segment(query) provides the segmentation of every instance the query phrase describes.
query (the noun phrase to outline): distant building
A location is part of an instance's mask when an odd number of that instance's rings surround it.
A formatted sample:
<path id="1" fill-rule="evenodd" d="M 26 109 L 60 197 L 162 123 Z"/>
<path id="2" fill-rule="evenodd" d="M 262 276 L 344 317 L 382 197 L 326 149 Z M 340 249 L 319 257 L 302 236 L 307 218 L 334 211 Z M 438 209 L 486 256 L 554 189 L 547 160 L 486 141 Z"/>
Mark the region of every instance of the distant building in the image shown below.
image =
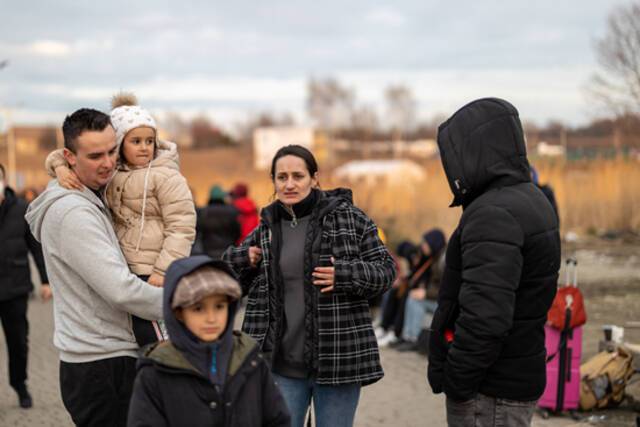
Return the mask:
<path id="1" fill-rule="evenodd" d="M 271 162 L 273 157 L 280 148 L 287 145 L 298 144 L 315 152 L 315 134 L 313 129 L 309 127 L 303 127 L 288 126 L 284 127 L 263 127 L 255 129 L 253 136 L 254 167 L 259 170 L 268 170 L 271 166 Z M 314 153 L 320 162 L 323 156 L 319 153 Z"/>
<path id="2" fill-rule="evenodd" d="M 550 144 L 544 141 L 542 141 L 537 144 L 536 149 L 537 155 L 541 156 L 554 157 L 560 157 L 560 156 L 564 157 L 566 154 L 565 146 L 559 145 Z"/>
<path id="3" fill-rule="evenodd" d="M 422 159 L 427 159 L 438 155 L 439 150 L 436 141 L 432 139 L 421 139 L 423 140 L 405 141 L 398 141 L 393 143 L 394 150 L 394 154 L 399 157 L 401 156 L 406 157 Z"/>
<path id="4" fill-rule="evenodd" d="M 46 155 L 52 150 L 63 146 L 63 136 L 60 128 L 52 126 L 14 126 L 7 129 L 6 133 L 0 136 L 0 160 L 7 170 L 7 176 L 10 185 L 19 190 L 26 186 L 38 186 L 47 181 L 48 177 L 43 166 Z"/>
<path id="5" fill-rule="evenodd" d="M 355 160 L 344 164 L 334 170 L 333 177 L 339 180 L 345 181 L 351 184 L 363 184 L 372 186 L 385 185 L 395 186 L 400 185 L 414 184 L 426 179 L 426 172 L 421 166 L 411 160 L 392 159 L 388 160 Z"/>
<path id="6" fill-rule="evenodd" d="M 391 141 L 369 141 L 338 139 L 331 142 L 332 151 L 345 156 L 353 158 L 382 159 L 397 158 L 414 159 L 419 161 L 428 159 L 438 155 L 438 149 L 436 141 L 432 139 L 427 139 L 408 141 L 403 140 Z"/>
<path id="7" fill-rule="evenodd" d="M 63 139 L 61 129 L 55 126 L 16 126 L 8 129 L 6 139 L 8 142 L 10 136 L 15 143 L 15 149 L 18 154 L 29 155 L 33 155 L 39 150 L 53 150 L 59 146 L 63 146 Z"/>

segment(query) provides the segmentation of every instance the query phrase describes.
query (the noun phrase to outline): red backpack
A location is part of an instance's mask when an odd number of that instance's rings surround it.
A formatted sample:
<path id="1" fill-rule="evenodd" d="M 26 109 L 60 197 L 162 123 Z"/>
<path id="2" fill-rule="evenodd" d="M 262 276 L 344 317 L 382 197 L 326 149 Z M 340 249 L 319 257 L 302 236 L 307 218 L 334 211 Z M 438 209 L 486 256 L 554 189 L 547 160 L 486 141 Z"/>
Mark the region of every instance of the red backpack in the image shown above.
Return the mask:
<path id="1" fill-rule="evenodd" d="M 570 258 L 566 262 L 566 285 L 559 288 L 549 311 L 547 320 L 549 325 L 559 330 L 570 329 L 580 326 L 586 323 L 587 318 L 585 309 L 583 296 L 577 286 L 577 260 Z M 570 282 L 570 275 L 574 278 Z M 570 274 L 570 270 L 573 270 L 573 275 Z"/>

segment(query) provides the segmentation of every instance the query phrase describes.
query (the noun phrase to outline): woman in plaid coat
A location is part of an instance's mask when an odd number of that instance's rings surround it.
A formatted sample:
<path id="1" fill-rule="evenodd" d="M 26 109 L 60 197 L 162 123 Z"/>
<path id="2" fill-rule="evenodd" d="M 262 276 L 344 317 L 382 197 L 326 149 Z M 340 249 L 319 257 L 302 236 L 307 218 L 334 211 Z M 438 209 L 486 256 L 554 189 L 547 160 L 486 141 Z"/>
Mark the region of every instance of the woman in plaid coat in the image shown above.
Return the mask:
<path id="1" fill-rule="evenodd" d="M 312 153 L 304 147 L 292 145 L 279 149 L 272 162 L 271 175 L 277 200 L 262 210 L 260 224 L 239 246 L 229 248 L 223 257 L 239 276 L 244 294 L 248 294 L 248 303 L 242 329 L 258 341 L 271 366 L 291 413 L 293 426 L 302 426 L 312 397 L 318 426 L 350 426 L 353 422 L 361 387 L 379 380 L 383 374 L 371 321 L 368 300 L 387 290 L 395 279 L 395 266 L 392 258 L 378 236 L 376 224 L 353 204 L 350 190 L 342 189 L 324 191 L 318 190 L 318 168 Z"/>

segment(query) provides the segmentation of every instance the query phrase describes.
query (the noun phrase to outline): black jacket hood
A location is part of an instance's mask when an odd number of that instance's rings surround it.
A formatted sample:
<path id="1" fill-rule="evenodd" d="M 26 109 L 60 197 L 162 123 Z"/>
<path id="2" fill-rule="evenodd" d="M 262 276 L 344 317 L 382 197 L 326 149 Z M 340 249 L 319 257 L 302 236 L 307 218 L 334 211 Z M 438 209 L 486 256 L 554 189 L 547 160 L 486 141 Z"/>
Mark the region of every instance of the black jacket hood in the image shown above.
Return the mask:
<path id="1" fill-rule="evenodd" d="M 497 98 L 485 98 L 471 102 L 460 109 L 439 126 L 437 140 L 444 169 L 454 197 L 451 206 L 466 206 L 476 198 L 490 188 L 531 181 L 524 137 L 518 113 L 515 107 L 508 102 Z"/>
<path id="2" fill-rule="evenodd" d="M 226 376 L 233 345 L 233 326 L 238 303 L 235 299 L 230 302 L 226 329 L 214 343 L 204 343 L 199 341 L 195 335 L 188 330 L 184 324 L 177 319 L 171 305 L 174 293 L 181 278 L 201 267 L 207 265 L 225 272 L 235 279 L 235 274 L 226 263 L 220 260 L 216 260 L 204 255 L 200 255 L 180 259 L 172 263 L 167 271 L 164 282 L 163 305 L 163 315 L 165 323 L 171 342 L 197 370 L 215 384 L 223 386 Z M 216 373 L 212 374 L 211 368 L 214 358 L 216 365 Z"/>

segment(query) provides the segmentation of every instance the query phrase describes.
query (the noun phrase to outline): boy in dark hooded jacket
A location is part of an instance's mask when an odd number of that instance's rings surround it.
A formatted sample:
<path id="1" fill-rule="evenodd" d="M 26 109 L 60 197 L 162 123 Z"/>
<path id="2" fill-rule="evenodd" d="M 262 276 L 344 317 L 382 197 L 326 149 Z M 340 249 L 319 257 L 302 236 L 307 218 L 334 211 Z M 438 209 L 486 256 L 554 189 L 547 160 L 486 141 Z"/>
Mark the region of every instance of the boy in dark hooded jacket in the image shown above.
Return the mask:
<path id="1" fill-rule="evenodd" d="M 147 346 L 138 362 L 138 372 L 130 405 L 128 426 L 290 426 L 290 418 L 286 405 L 254 340 L 244 333 L 233 331 L 233 321 L 241 291 L 238 283 L 225 263 L 205 256 L 196 256 L 178 260 L 171 264 L 165 278 L 163 305 L 164 318 L 171 340 Z"/>

